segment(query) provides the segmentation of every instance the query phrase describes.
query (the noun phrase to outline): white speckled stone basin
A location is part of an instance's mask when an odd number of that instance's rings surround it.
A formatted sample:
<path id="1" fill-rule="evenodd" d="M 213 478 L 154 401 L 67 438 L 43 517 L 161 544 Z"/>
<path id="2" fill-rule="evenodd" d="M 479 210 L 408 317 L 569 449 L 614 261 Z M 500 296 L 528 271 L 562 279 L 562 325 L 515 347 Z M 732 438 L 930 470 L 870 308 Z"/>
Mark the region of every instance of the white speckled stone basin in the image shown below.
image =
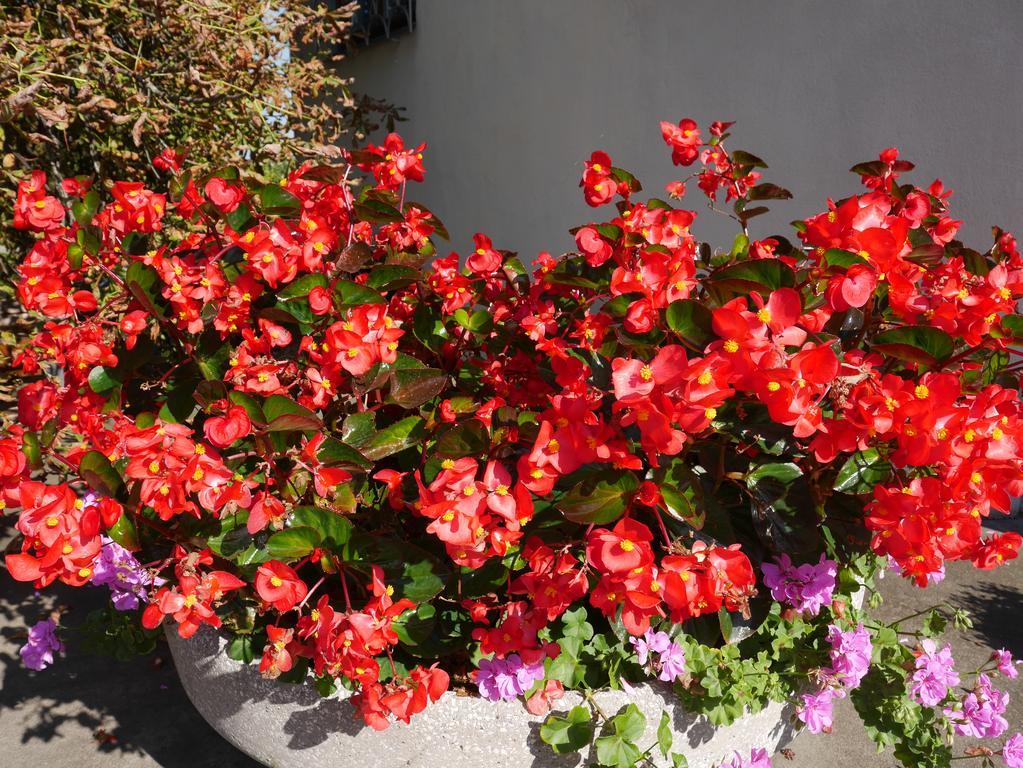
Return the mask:
<path id="1" fill-rule="evenodd" d="M 206 627 L 189 640 L 182 640 L 172 627 L 166 633 L 178 673 L 191 702 L 210 725 L 237 748 L 270 768 L 337 768 L 342 765 L 385 768 L 565 768 L 589 763 L 578 755 L 556 756 L 538 737 L 544 717 L 531 716 L 519 701 L 493 703 L 449 692 L 406 725 L 398 722 L 382 733 L 363 725 L 343 692 L 323 700 L 312 687 L 263 680 L 256 664 L 243 665 L 228 658 L 224 638 Z M 710 768 L 736 750 L 747 756 L 751 747 L 762 746 L 773 752 L 790 740 L 795 730 L 790 721 L 793 707 L 772 702 L 766 709 L 720 729 L 682 709 L 667 685 L 647 684 L 636 686 L 632 694 L 621 691 L 599 691 L 594 697 L 603 711 L 610 714 L 633 701 L 647 716 L 647 732 L 639 742 L 642 749 L 656 742 L 656 728 L 665 707 L 673 712 L 674 750 L 685 753 L 692 768 Z M 562 711 L 583 702 L 578 694 L 570 693 L 557 703 Z"/>

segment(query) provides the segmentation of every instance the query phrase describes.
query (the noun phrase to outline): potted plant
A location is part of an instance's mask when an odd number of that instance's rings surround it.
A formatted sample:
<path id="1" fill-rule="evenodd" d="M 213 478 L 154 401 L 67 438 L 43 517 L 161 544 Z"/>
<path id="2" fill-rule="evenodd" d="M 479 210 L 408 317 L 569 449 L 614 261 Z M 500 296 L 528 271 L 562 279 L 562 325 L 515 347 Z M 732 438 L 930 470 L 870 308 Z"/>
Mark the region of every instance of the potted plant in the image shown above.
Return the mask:
<path id="1" fill-rule="evenodd" d="M 701 169 L 667 186 L 667 199 L 641 197 L 640 182 L 598 151 L 584 165 L 582 193 L 603 216 L 573 231 L 579 252 L 537 258 L 532 269 L 479 233 L 467 258 L 435 251 L 447 234 L 436 216 L 405 193 L 424 175 L 423 151 L 394 135 L 335 166 L 304 165 L 276 184 L 256 186 L 236 167 L 193 173 L 171 149 L 155 161 L 172 176 L 166 195 L 121 180 L 96 190 L 83 178 L 62 182 L 75 201 L 66 211 L 39 172 L 19 186 L 14 225 L 38 236 L 20 268 L 19 300 L 43 322 L 16 358 L 26 380 L 0 448 L 4 497 L 20 534 L 5 560 L 17 580 L 110 588 L 111 606 L 94 624 L 121 646 L 147 646 L 164 623 L 186 686 L 207 717 L 240 747 L 272 764 L 315 765 L 318 744 L 393 766 L 431 762 L 574 764 L 582 754 L 604 767 L 642 764 L 764 766 L 790 723 L 828 732 L 833 699 L 849 695 L 878 742 L 911 767 L 948 765 L 955 734 L 993 738 L 969 755 L 1023 766 L 1023 735 L 1008 735 L 996 676 L 1017 674 L 1006 652 L 971 676 L 958 673 L 940 636 L 950 616 L 936 610 L 888 626 L 871 617 L 878 576 L 892 568 L 924 588 L 953 559 L 989 569 L 1016 556 L 1020 535 L 984 533 L 982 522 L 1022 492 L 1019 363 L 1009 357 L 1022 333 L 1023 261 L 1012 236 L 999 230 L 984 253 L 962 245 L 940 181 L 922 189 L 900 179 L 912 166 L 892 150 L 853 168 L 867 188 L 794 225 L 794 237 L 752 238 L 748 223 L 789 192 L 760 178 L 764 163 L 749 152 L 725 149 L 730 124 L 662 123 L 675 165 Z M 677 204 L 693 181 L 711 209 L 734 218 L 739 231 L 729 249 L 713 250 L 690 232 L 697 213 Z M 52 618 L 34 627 L 22 656 L 41 669 L 61 647 Z"/>

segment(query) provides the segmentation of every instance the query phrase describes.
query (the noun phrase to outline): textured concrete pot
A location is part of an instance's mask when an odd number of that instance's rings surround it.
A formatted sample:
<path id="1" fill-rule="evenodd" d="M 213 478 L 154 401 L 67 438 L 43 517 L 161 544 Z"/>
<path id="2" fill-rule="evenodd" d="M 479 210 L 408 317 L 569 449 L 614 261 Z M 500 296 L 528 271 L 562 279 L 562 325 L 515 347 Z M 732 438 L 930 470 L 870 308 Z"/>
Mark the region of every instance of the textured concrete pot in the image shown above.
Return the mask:
<path id="1" fill-rule="evenodd" d="M 263 680 L 256 665 L 243 665 L 227 657 L 225 639 L 206 627 L 190 640 L 182 640 L 174 628 L 168 628 L 167 637 L 180 679 L 192 703 L 211 726 L 234 746 L 270 768 L 335 768 L 339 766 L 371 766 L 375 768 L 560 768 L 589 763 L 577 755 L 558 757 L 538 737 L 543 718 L 530 715 L 519 701 L 491 703 L 478 698 L 448 693 L 407 725 L 397 723 L 382 733 L 364 726 L 343 694 L 323 700 L 311 687 Z M 647 717 L 647 732 L 639 742 L 643 748 L 656 742 L 655 730 L 664 708 L 673 713 L 674 749 L 687 755 L 691 768 L 710 768 L 736 750 L 747 756 L 751 747 L 762 746 L 773 752 L 793 736 L 792 707 L 774 703 L 762 711 L 721 729 L 681 709 L 668 686 L 643 684 L 630 694 L 623 691 L 601 691 L 594 696 L 604 713 L 613 713 L 630 702 L 637 704 Z M 583 702 L 580 696 L 571 692 L 558 703 L 561 711 Z"/>

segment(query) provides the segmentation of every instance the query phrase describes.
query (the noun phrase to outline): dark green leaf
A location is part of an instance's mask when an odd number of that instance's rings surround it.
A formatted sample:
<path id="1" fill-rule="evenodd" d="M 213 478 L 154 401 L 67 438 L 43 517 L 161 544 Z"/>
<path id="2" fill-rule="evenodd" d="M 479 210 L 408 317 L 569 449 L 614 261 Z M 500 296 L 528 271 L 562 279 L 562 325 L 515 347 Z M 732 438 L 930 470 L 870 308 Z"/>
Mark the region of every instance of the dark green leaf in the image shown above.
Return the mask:
<path id="1" fill-rule="evenodd" d="M 876 449 L 871 448 L 854 454 L 845 463 L 840 470 L 835 481 L 834 490 L 847 493 L 858 495 L 872 492 L 874 486 L 888 479 L 891 474 L 891 465 L 889 461 L 881 457 Z"/>
<path id="2" fill-rule="evenodd" d="M 277 294 L 279 299 L 288 299 L 307 296 L 314 287 L 327 287 L 327 277 L 319 272 L 303 275 L 279 290 Z"/>
<path id="3" fill-rule="evenodd" d="M 703 304 L 697 301 L 689 299 L 683 299 L 671 303 L 666 312 L 666 320 L 669 328 L 679 336 L 701 350 L 716 337 L 712 329 L 712 316 L 710 310 Z"/>
<path id="4" fill-rule="evenodd" d="M 268 424 L 269 431 L 294 431 L 323 430 L 323 424 L 317 415 L 307 408 L 283 395 L 270 395 L 264 403 L 262 409 Z"/>
<path id="5" fill-rule="evenodd" d="M 298 506 L 292 512 L 292 523 L 295 527 L 288 530 L 313 529 L 318 535 L 317 546 L 324 546 L 336 551 L 350 540 L 353 528 L 352 524 L 348 519 L 329 510 L 313 506 Z"/>
<path id="6" fill-rule="evenodd" d="M 278 184 L 269 184 L 260 188 L 256 193 L 259 197 L 261 210 L 265 214 L 277 216 L 295 216 L 301 212 L 301 204 L 300 200 Z"/>
<path id="7" fill-rule="evenodd" d="M 406 409 L 416 408 L 440 394 L 448 384 L 448 376 L 440 370 L 429 368 L 396 369 L 391 376 L 391 385 L 390 396 L 395 403 Z"/>
<path id="8" fill-rule="evenodd" d="M 361 453 L 370 460 L 375 461 L 403 450 L 418 443 L 422 438 L 425 432 L 423 419 L 418 416 L 411 416 L 397 422 L 378 432 L 361 446 Z"/>
<path id="9" fill-rule="evenodd" d="M 458 458 L 466 456 L 476 456 L 485 454 L 490 444 L 490 437 L 484 424 L 477 419 L 473 418 L 461 423 L 452 425 L 441 434 L 435 446 L 435 453 L 442 458 Z"/>
<path id="10" fill-rule="evenodd" d="M 944 331 L 930 326 L 906 326 L 885 331 L 877 335 L 873 349 L 893 358 L 930 367 L 950 357 L 954 350 L 954 341 L 950 335 Z"/>
<path id="11" fill-rule="evenodd" d="M 623 470 L 606 470 L 579 482 L 558 501 L 555 505 L 567 519 L 580 524 L 609 524 L 623 515 L 632 496 L 639 486 L 639 481 L 634 473 Z"/>
<path id="12" fill-rule="evenodd" d="M 267 550 L 273 558 L 296 559 L 311 553 L 314 548 L 320 544 L 320 535 L 314 528 L 304 526 L 291 528 L 272 534 L 267 543 Z"/>
<path id="13" fill-rule="evenodd" d="M 93 450 L 88 452 L 83 456 L 79 465 L 79 473 L 84 481 L 96 492 L 108 497 L 115 497 L 120 490 L 123 484 L 121 477 L 106 456 L 98 451 Z"/>
<path id="14" fill-rule="evenodd" d="M 408 286 L 422 279 L 422 273 L 417 269 L 411 267 L 399 265 L 381 265 L 371 270 L 367 279 L 368 286 L 379 291 L 388 291 L 397 290 Z"/>
<path id="15" fill-rule="evenodd" d="M 741 262 L 715 270 L 708 278 L 708 282 L 718 289 L 738 293 L 747 293 L 751 291 L 770 292 L 782 287 L 793 287 L 796 281 L 794 271 L 778 259 L 755 259 L 750 261 Z"/>
<path id="16" fill-rule="evenodd" d="M 341 310 L 351 307 L 372 304 L 385 304 L 386 300 L 376 291 L 370 288 L 348 280 L 338 280 L 333 287 L 333 294 L 335 305 Z"/>

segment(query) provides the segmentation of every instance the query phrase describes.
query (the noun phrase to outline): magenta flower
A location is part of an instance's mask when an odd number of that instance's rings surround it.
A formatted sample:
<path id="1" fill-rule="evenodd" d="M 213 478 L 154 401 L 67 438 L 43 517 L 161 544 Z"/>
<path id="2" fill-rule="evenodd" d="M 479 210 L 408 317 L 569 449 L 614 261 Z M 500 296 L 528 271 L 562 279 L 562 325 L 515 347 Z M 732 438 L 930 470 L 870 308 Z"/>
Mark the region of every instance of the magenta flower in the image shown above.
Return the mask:
<path id="1" fill-rule="evenodd" d="M 636 651 L 637 659 L 642 666 L 650 665 L 657 674 L 659 679 L 665 682 L 672 682 L 686 674 L 685 664 L 686 660 L 684 649 L 678 644 L 671 641 L 667 633 L 648 630 L 643 636 L 630 638 L 631 643 Z M 653 658 L 653 654 L 657 654 L 657 659 Z"/>
<path id="2" fill-rule="evenodd" d="M 953 724 L 955 732 L 959 735 L 980 738 L 998 738 L 1008 729 L 1008 722 L 1003 716 L 1009 701 L 1009 694 L 993 688 L 989 676 L 981 674 L 978 678 L 974 690 L 966 695 L 959 707 L 945 708 L 944 713 Z"/>
<path id="3" fill-rule="evenodd" d="M 63 653 L 65 649 L 64 645 L 56 636 L 57 623 L 52 618 L 40 621 L 30 628 L 27 642 L 20 650 L 20 655 L 26 667 L 33 670 L 40 671 L 53 664 L 55 652 Z"/>
<path id="4" fill-rule="evenodd" d="M 744 758 L 737 752 L 734 753 L 732 758 L 720 764 L 719 768 L 772 768 L 772 762 L 770 756 L 764 748 L 757 747 L 752 749 L 748 760 Z"/>
<path id="5" fill-rule="evenodd" d="M 1010 652 L 1004 648 L 993 652 L 992 659 L 996 662 L 998 671 L 1009 679 L 1014 679 L 1019 675 L 1017 667 L 1021 662 L 1014 661 Z"/>
<path id="6" fill-rule="evenodd" d="M 503 660 L 495 658 L 481 660 L 476 675 L 476 682 L 481 695 L 491 701 L 514 699 L 529 690 L 537 680 L 543 679 L 545 674 L 543 663 L 526 665 L 517 654 L 512 654 Z"/>
<path id="7" fill-rule="evenodd" d="M 832 646 L 830 653 L 832 665 L 831 671 L 846 690 L 856 689 L 869 670 L 872 652 L 872 645 L 869 632 L 861 623 L 853 630 L 844 632 L 836 625 L 832 624 L 828 631 L 828 640 Z"/>
<path id="8" fill-rule="evenodd" d="M 1002 749 L 1002 759 L 1009 768 L 1023 768 L 1023 733 L 1016 733 L 1005 742 Z"/>
<path id="9" fill-rule="evenodd" d="M 915 664 L 916 670 L 911 677 L 910 697 L 926 706 L 937 706 L 946 696 L 950 688 L 959 684 L 960 678 L 954 667 L 954 659 L 950 648 L 947 644 L 938 652 L 933 640 L 925 639 L 922 643 L 922 652 L 917 656 Z"/>
<path id="10" fill-rule="evenodd" d="M 799 613 L 813 616 L 818 614 L 823 606 L 830 603 L 836 583 L 837 564 L 822 555 L 818 564 L 805 564 L 795 567 L 786 553 L 779 557 L 777 565 L 765 562 L 761 566 L 765 585 L 769 588 L 774 599 L 791 606 Z"/>
<path id="11" fill-rule="evenodd" d="M 830 733 L 833 723 L 833 701 L 836 693 L 830 688 L 826 688 L 815 694 L 802 694 L 802 702 L 795 711 L 799 720 L 805 724 L 811 733 L 817 734 L 824 733 Z"/>

